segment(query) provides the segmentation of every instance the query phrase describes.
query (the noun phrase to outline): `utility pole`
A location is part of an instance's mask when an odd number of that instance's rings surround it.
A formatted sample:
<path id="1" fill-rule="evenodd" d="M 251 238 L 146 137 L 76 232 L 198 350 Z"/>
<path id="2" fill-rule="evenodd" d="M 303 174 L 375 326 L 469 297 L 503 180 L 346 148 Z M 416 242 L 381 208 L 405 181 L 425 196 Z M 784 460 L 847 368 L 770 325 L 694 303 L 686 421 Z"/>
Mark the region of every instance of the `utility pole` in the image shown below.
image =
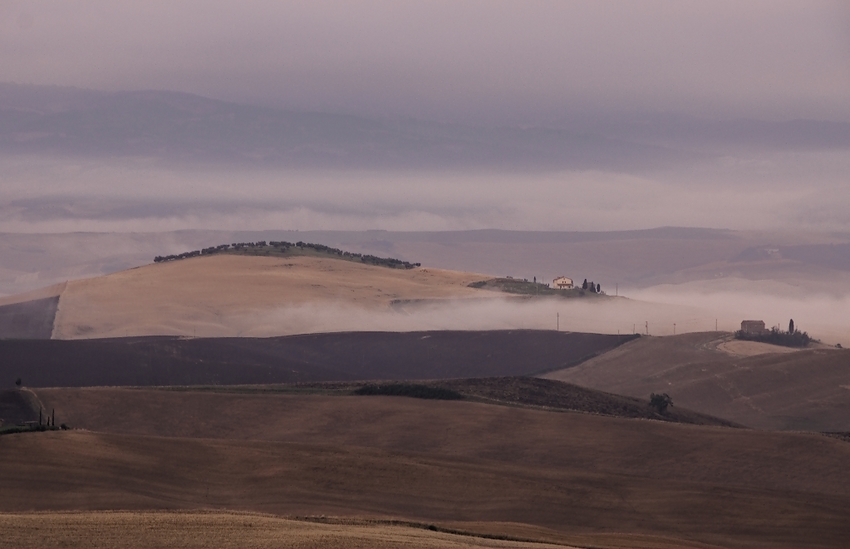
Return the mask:
<path id="1" fill-rule="evenodd" d="M 618 283 L 616 283 L 615 286 L 615 296 L 618 296 Z"/>
<path id="2" fill-rule="evenodd" d="M 645 324 L 646 335 L 648 335 L 648 321 L 646 321 Z"/>
<path id="3" fill-rule="evenodd" d="M 715 324 L 715 331 L 718 331 L 718 321 L 716 317 Z"/>
<path id="4" fill-rule="evenodd" d="M 676 335 L 676 323 L 673 323 L 673 335 Z"/>
<path id="5" fill-rule="evenodd" d="M 560 312 L 556 313 L 556 331 L 559 331 L 559 313 Z"/>

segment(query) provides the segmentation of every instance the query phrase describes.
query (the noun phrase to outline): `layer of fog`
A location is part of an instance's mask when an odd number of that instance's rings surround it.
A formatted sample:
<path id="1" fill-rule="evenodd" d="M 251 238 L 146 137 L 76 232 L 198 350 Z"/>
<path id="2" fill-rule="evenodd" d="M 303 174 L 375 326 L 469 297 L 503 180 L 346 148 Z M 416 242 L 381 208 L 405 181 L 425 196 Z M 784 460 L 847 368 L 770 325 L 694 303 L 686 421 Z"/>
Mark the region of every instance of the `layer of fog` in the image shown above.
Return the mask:
<path id="1" fill-rule="evenodd" d="M 258 312 L 254 314 L 220 318 L 215 323 L 199 324 L 183 321 L 165 333 L 203 337 L 239 336 L 244 337 L 261 337 L 322 332 L 539 329 L 614 334 L 648 333 L 655 336 L 719 330 L 729 332 L 739 329 L 742 319 L 763 319 L 768 326 L 779 325 L 786 330 L 791 317 L 799 328 L 828 344 L 850 344 L 850 320 L 846 315 L 850 301 L 850 297 L 837 301 L 826 299 L 798 300 L 740 294 L 680 295 L 674 298 L 654 292 L 635 293 L 646 300 L 616 298 L 604 300 L 524 299 L 473 299 L 424 305 L 409 305 L 402 309 L 370 310 L 335 303 L 320 303 Z M 116 326 L 116 335 L 133 334 L 133 327 L 123 331 Z"/>
<path id="2" fill-rule="evenodd" d="M 649 303 L 625 299 L 587 300 L 495 298 L 491 299 L 470 299 L 424 304 L 408 305 L 381 310 L 369 309 L 329 302 L 281 308 L 270 311 L 260 311 L 254 314 L 221 319 L 221 325 L 193 326 L 189 332 L 189 324 L 185 324 L 182 335 L 213 336 L 229 335 L 258 337 L 287 334 L 350 331 L 498 330 L 509 329 L 536 329 L 617 334 L 645 333 L 648 323 L 650 335 L 666 333 L 666 325 L 679 321 L 683 331 L 705 331 L 714 329 L 714 319 L 701 319 L 698 310 L 687 306 Z"/>
<path id="3" fill-rule="evenodd" d="M 828 344 L 840 343 L 846 347 L 850 342 L 850 293 L 842 295 L 831 295 L 819 292 L 815 285 L 805 291 L 790 292 L 780 284 L 729 279 L 724 279 L 722 283 L 730 289 L 724 291 L 708 285 L 703 281 L 691 284 L 677 285 L 667 284 L 640 290 L 625 290 L 626 295 L 643 301 L 674 306 L 686 306 L 699 311 L 697 325 L 704 325 L 706 319 L 717 318 L 719 329 L 731 331 L 739 329 L 741 320 L 748 319 L 763 320 L 767 327 L 777 327 L 786 331 L 792 318 L 796 328 Z M 690 321 L 680 326 L 689 326 L 694 324 Z M 658 333 L 666 333 L 663 327 Z M 670 331 L 669 321 L 666 332 Z"/>
<path id="4" fill-rule="evenodd" d="M 557 173 L 292 171 L 164 169 L 140 161 L 92 161 L 25 157 L 0 159 L 0 232 L 153 231 L 192 229 L 260 230 L 264 229 L 331 230 L 453 230 L 491 228 L 523 230 L 621 230 L 671 226 L 693 226 L 736 229 L 802 229 L 826 231 L 850 231 L 850 190 L 844 177 L 850 167 L 850 154 L 835 152 L 768 153 L 737 158 L 725 158 L 684 169 L 641 174 L 609 171 L 566 171 Z"/>

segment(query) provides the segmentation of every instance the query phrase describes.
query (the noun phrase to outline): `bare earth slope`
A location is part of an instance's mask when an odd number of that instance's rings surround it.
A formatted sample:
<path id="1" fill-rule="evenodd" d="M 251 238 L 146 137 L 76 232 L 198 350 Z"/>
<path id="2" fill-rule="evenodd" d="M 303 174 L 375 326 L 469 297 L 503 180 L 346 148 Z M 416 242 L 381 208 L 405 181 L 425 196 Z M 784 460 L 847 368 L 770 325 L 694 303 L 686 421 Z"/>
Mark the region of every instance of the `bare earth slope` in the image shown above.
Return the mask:
<path id="1" fill-rule="evenodd" d="M 701 543 L 729 547 L 840 547 L 850 533 L 850 478 L 845 473 L 850 444 L 822 436 L 683 425 L 453 401 L 430 401 L 398 397 L 252 396 L 175 394 L 172 406 L 157 393 L 145 408 L 124 407 L 92 419 L 106 432 L 55 432 L 5 436 L 0 442 L 1 511 L 129 509 L 182 509 L 215 508 L 275 513 L 400 518 L 438 524 L 488 524 L 491 531 L 508 522 L 547 528 L 584 541 L 575 545 L 605 547 L 611 534 L 660 536 L 680 541 L 679 547 Z M 81 390 L 41 390 L 40 397 L 60 415 L 61 392 Z M 617 547 L 658 547 L 664 544 L 633 540 Z"/>
<path id="2" fill-rule="evenodd" d="M 551 330 L 495 330 L 486 331 L 386 332 L 353 332 L 299 335 L 271 338 L 186 338 L 162 337 L 35 341 L 31 340 L 0 340 L 0 378 L 10 385 L 19 377 L 30 387 L 58 386 L 243 384 L 378 379 L 424 379 L 529 375 L 569 366 L 612 348 L 627 340 L 614 335 L 555 332 Z"/>
<path id="3" fill-rule="evenodd" d="M 281 309 L 320 305 L 343 307 L 335 315 L 339 323 L 355 330 L 358 321 L 350 310 L 363 309 L 387 309 L 393 300 L 456 299 L 487 296 L 490 292 L 469 288 L 467 284 L 489 277 L 468 273 L 422 268 L 406 270 L 371 266 L 333 259 L 310 257 L 281 258 L 215 255 L 144 266 L 100 277 L 69 282 L 61 296 L 53 336 L 60 339 L 145 335 L 252 336 L 277 335 L 315 331 L 293 319 L 279 314 Z"/>
<path id="4" fill-rule="evenodd" d="M 5 338 L 49 339 L 52 335 L 55 316 L 60 298 L 56 296 L 18 303 L 0 306 L 0 334 Z"/>
<path id="5" fill-rule="evenodd" d="M 60 295 L 64 291 L 66 284 L 62 283 L 14 296 L 0 297 L 0 338 L 50 339 L 52 333 Z"/>
<path id="6" fill-rule="evenodd" d="M 753 346 L 730 345 L 727 334 L 710 332 L 663 337 L 644 337 L 588 361 L 574 368 L 549 373 L 544 376 L 610 392 L 644 398 L 653 393 L 669 393 L 675 404 L 757 428 L 828 431 L 848 431 L 850 427 L 850 350 L 818 348 L 789 352 L 785 347 L 769 353 L 771 346 L 759 346 L 756 354 L 752 354 Z"/>

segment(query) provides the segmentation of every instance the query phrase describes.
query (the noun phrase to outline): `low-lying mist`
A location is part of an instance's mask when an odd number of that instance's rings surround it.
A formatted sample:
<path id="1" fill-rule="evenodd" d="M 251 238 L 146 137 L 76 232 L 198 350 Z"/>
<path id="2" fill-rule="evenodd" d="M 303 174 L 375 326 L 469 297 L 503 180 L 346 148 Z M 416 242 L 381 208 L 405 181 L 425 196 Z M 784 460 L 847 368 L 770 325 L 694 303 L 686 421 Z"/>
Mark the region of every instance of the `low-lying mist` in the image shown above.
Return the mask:
<path id="1" fill-rule="evenodd" d="M 714 330 L 714 321 L 697 308 L 679 304 L 659 304 L 621 298 L 571 299 L 483 298 L 408 304 L 377 310 L 330 302 L 282 308 L 222 320 L 223 327 L 208 327 L 216 333 L 206 333 L 198 328 L 197 336 L 220 336 L 219 329 L 231 330 L 230 335 L 257 337 L 288 334 L 346 331 L 403 331 L 536 329 L 617 334 L 646 333 L 647 326 L 651 335 L 666 335 L 673 331 L 673 322 L 677 323 L 677 332 Z M 719 329 L 732 329 L 728 323 Z"/>
<path id="2" fill-rule="evenodd" d="M 462 171 L 298 171 L 197 167 L 170 168 L 138 159 L 101 161 L 42 157 L 0 158 L 0 232 L 142 231 L 192 229 L 257 230 L 271 229 L 436 231 L 492 228 L 520 230 L 624 230 L 669 226 L 752 229 L 850 230 L 850 198 L 844 177 L 850 164 L 844 151 L 827 152 L 764 153 L 718 158 L 702 163 L 660 171 L 570 170 L 553 172 L 472 170 Z"/>
<path id="3" fill-rule="evenodd" d="M 630 293 L 634 298 L 582 299 L 474 299 L 407 305 L 387 310 L 372 310 L 332 303 L 318 303 L 306 306 L 289 307 L 225 320 L 229 334 L 212 333 L 208 335 L 235 335 L 254 337 L 317 332 L 538 329 L 615 334 L 639 333 L 660 336 L 694 332 L 738 330 L 743 319 L 761 319 L 768 325 L 786 329 L 792 317 L 799 329 L 827 344 L 850 345 L 850 297 L 813 296 L 807 299 L 785 298 L 767 294 L 750 295 L 739 293 L 707 294 L 659 291 L 651 289 Z M 197 336 L 206 335 L 198 329 Z"/>
<path id="4" fill-rule="evenodd" d="M 646 289 L 628 291 L 628 295 L 642 301 L 655 303 L 659 306 L 687 307 L 700 312 L 698 324 L 704 324 L 704 319 L 717 318 L 719 329 L 731 331 L 739 329 L 741 320 L 748 319 L 763 320 L 767 327 L 776 326 L 786 331 L 790 319 L 794 320 L 796 328 L 827 344 L 850 345 L 850 295 L 839 296 L 820 293 L 814 288 L 806 294 L 796 293 L 783 295 L 777 292 L 749 291 L 719 291 L 715 289 L 699 291 L 692 286 L 664 285 Z M 753 287 L 753 281 L 746 281 Z"/>

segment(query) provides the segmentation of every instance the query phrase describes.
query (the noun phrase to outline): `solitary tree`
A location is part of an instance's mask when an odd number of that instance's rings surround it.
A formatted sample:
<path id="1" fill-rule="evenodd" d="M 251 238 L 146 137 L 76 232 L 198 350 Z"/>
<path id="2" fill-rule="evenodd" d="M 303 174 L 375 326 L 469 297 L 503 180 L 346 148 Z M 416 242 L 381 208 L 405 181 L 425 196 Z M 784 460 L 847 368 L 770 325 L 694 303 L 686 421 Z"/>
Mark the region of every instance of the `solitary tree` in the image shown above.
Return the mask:
<path id="1" fill-rule="evenodd" d="M 600 293 L 601 292 L 601 288 L 600 284 L 597 284 L 596 287 L 596 293 Z"/>
<path id="2" fill-rule="evenodd" d="M 20 377 L 16 379 L 15 383 L 18 388 L 20 388 L 22 384 L 22 380 Z"/>
<path id="3" fill-rule="evenodd" d="M 588 287 L 588 283 L 587 279 L 584 279 L 584 281 L 582 287 L 583 290 L 587 290 Z"/>
<path id="4" fill-rule="evenodd" d="M 658 413 L 663 414 L 666 412 L 668 406 L 674 406 L 671 398 L 667 393 L 659 394 L 652 393 L 650 397 L 650 405 L 657 409 Z"/>
<path id="5" fill-rule="evenodd" d="M 789 334 L 794 334 L 795 332 L 795 327 L 793 319 L 790 319 L 789 324 L 789 326 L 788 330 Z"/>

